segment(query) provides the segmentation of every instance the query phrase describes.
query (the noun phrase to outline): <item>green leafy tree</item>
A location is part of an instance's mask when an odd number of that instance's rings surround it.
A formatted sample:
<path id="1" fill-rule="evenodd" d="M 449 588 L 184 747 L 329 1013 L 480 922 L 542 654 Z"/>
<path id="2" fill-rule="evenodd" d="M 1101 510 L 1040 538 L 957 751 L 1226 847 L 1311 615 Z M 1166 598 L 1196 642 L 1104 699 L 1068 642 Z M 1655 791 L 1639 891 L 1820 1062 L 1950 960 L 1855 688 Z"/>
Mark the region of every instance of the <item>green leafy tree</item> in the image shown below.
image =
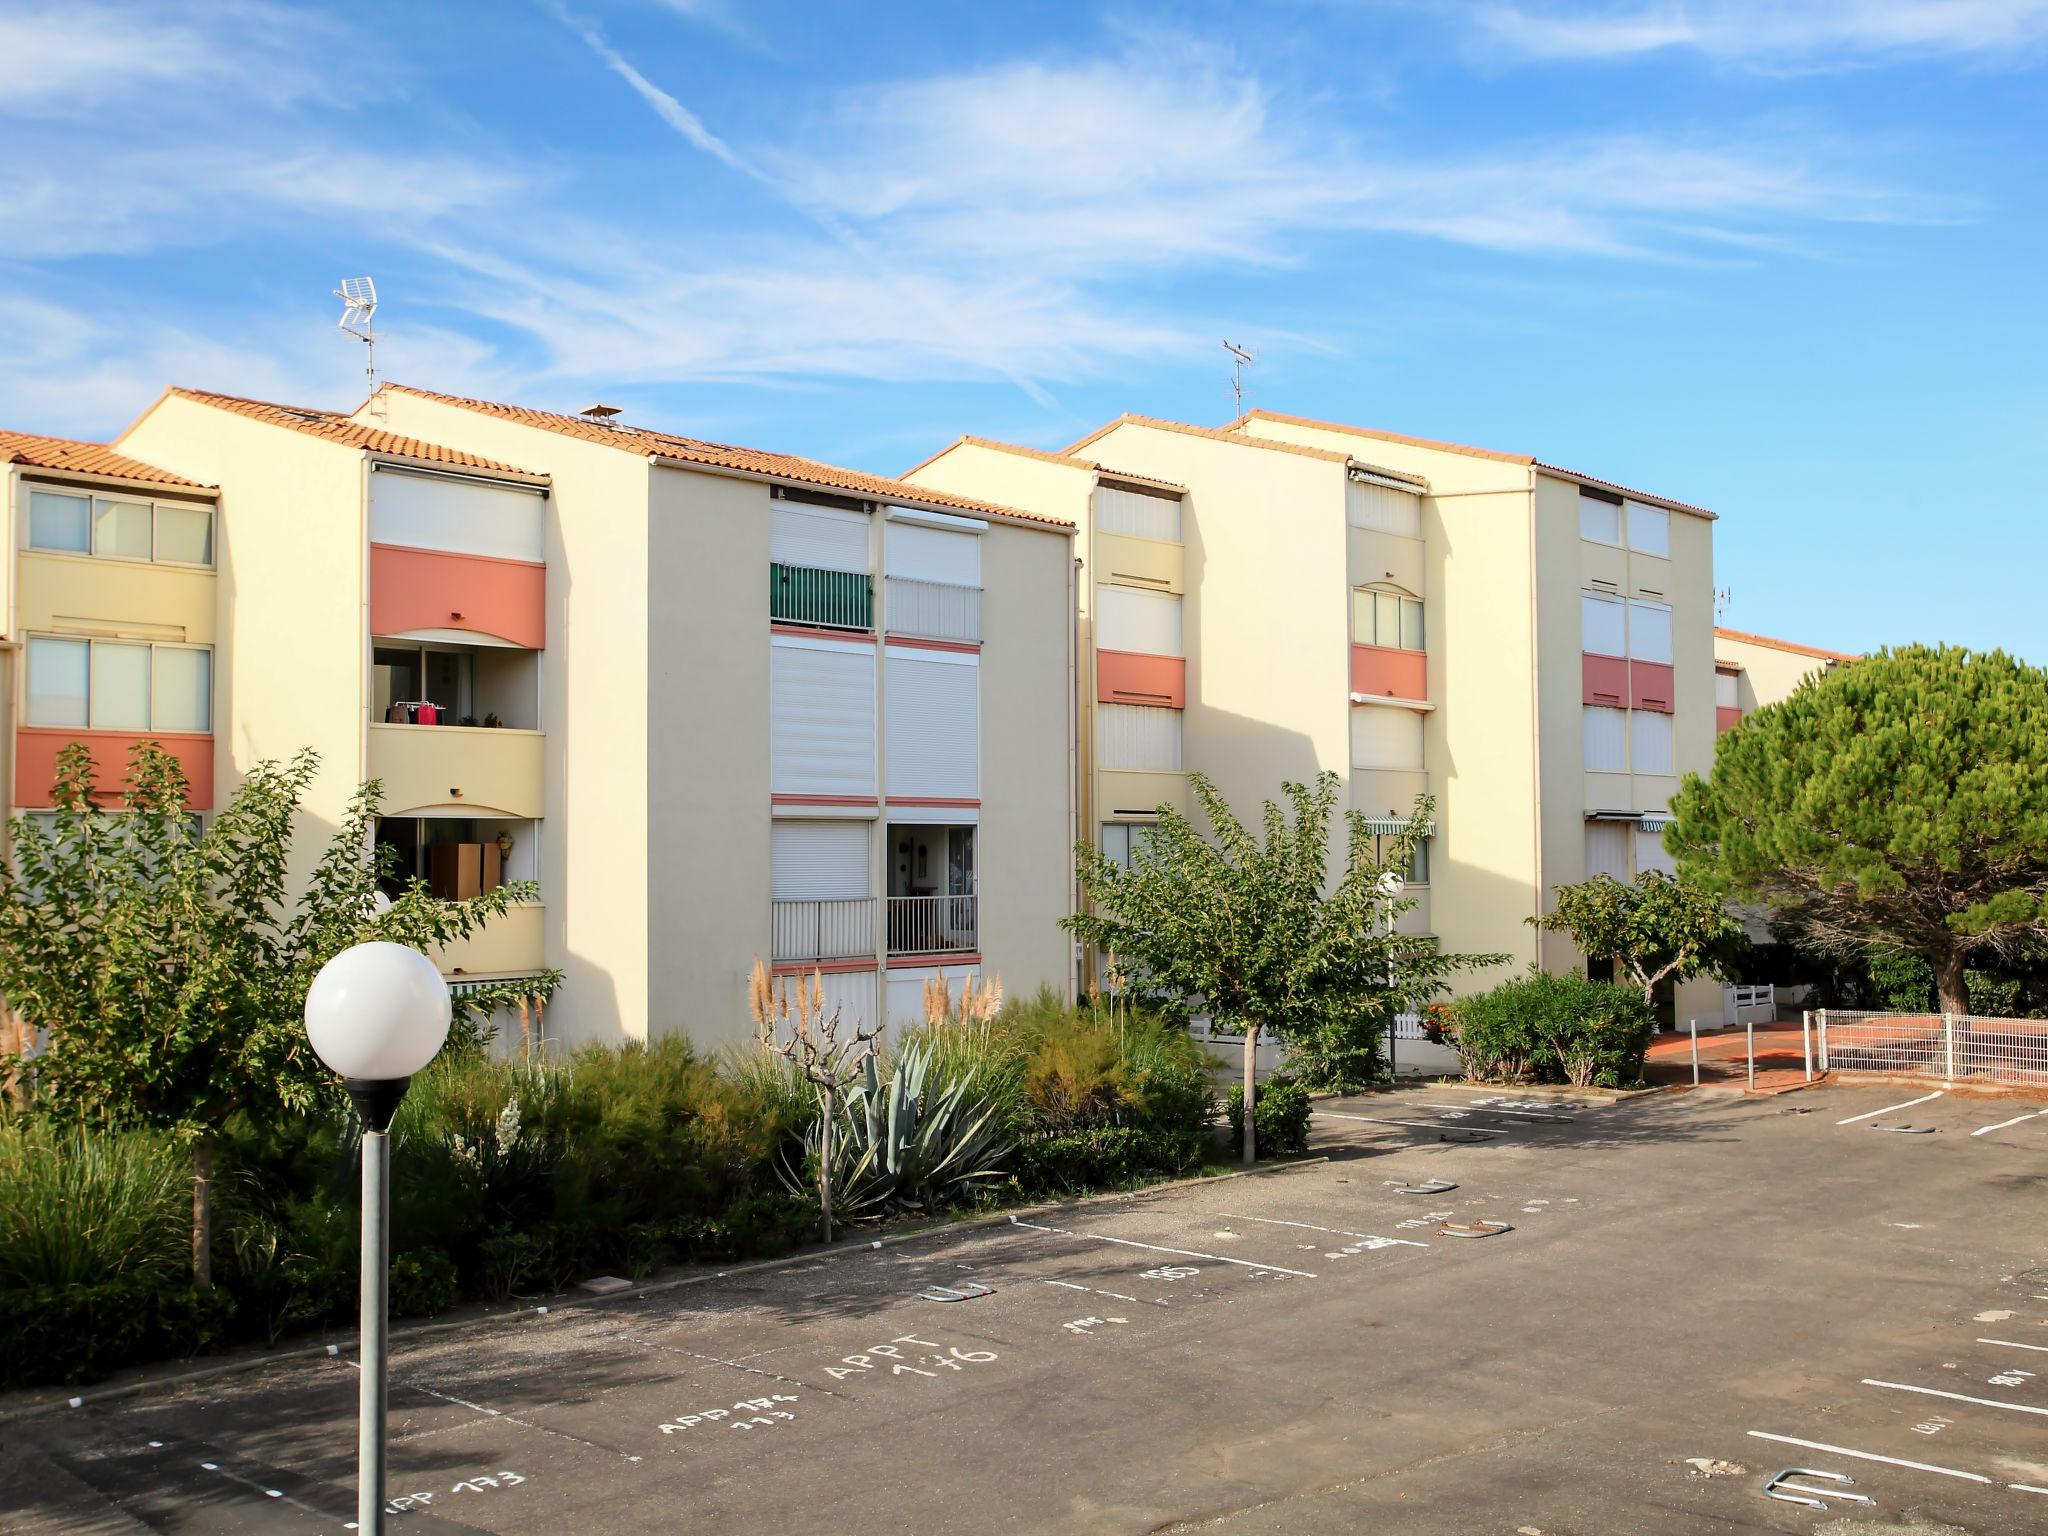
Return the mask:
<path id="1" fill-rule="evenodd" d="M 1077 846 L 1078 873 L 1088 908 L 1062 921 L 1079 939 L 1115 955 L 1135 989 L 1158 999 L 1173 1013 L 1205 1012 L 1213 1023 L 1243 1035 L 1244 1161 L 1256 1159 L 1255 1050 L 1264 1034 L 1321 1048 L 1335 1075 L 1357 1078 L 1373 1072 L 1379 1042 L 1398 1013 L 1444 991 L 1449 975 L 1467 965 L 1498 963 L 1502 957 L 1443 955 L 1429 939 L 1394 933 L 1392 918 L 1414 902 L 1391 894 L 1431 816 L 1434 803 L 1420 798 L 1405 829 L 1381 843 L 1355 811 L 1343 816 L 1349 839 L 1332 874 L 1332 832 L 1340 780 L 1326 772 L 1311 785 L 1283 784 L 1283 801 L 1265 803 L 1262 836 L 1247 829 L 1205 776 L 1191 773 L 1189 783 L 1211 830 L 1204 836 L 1187 816 L 1162 805 L 1157 823 L 1125 869 L 1085 842 Z"/>
<path id="2" fill-rule="evenodd" d="M 1721 894 L 1770 904 L 1777 925 L 1824 953 L 1846 958 L 1884 949 L 1917 955 L 1929 964 L 1942 1010 L 1968 1012 L 1967 968 L 2026 952 L 2048 931 L 2048 673 L 2001 653 L 1915 646 L 1883 652 L 1804 681 L 1788 698 L 1761 709 L 1721 739 L 1709 776 L 1688 775 L 1672 805 L 1677 819 L 1665 842 L 1682 864 Z"/>
<path id="3" fill-rule="evenodd" d="M 146 1127 L 169 1132 L 191 1147 L 193 1170 L 192 1264 L 195 1280 L 209 1284 L 213 1143 L 230 1117 L 245 1113 L 259 1122 L 306 1111 L 333 1087 L 307 1040 L 302 1017 L 306 990 L 325 961 L 353 943 L 379 937 L 426 951 L 470 935 L 535 889 L 520 881 L 464 902 L 442 902 L 416 880 L 387 908 L 376 892 L 392 853 L 371 841 L 380 786 L 363 784 L 295 902 L 286 887 L 293 818 L 318 761 L 310 750 L 285 763 L 259 763 L 202 832 L 185 808 L 186 783 L 176 759 L 152 742 L 137 746 L 120 811 L 99 805 L 90 752 L 75 742 L 58 755 L 53 828 L 14 821 L 14 867 L 0 869 L 0 994 L 46 1037 L 33 1057 L 0 1058 L 0 1073 L 17 1067 L 34 1086 L 31 1111 L 114 1129 Z M 519 993 L 546 994 L 553 975 L 478 991 L 456 1000 L 458 1038 L 478 1039 L 490 1012 Z"/>
<path id="4" fill-rule="evenodd" d="M 1723 972 L 1747 944 L 1746 935 L 1715 894 L 1697 882 L 1652 870 L 1639 874 L 1631 884 L 1602 873 L 1580 884 L 1556 886 L 1554 910 L 1525 920 L 1545 930 L 1568 932 L 1588 958 L 1616 960 L 1650 1005 L 1656 986 L 1665 980 L 1683 981 L 1698 975 Z"/>

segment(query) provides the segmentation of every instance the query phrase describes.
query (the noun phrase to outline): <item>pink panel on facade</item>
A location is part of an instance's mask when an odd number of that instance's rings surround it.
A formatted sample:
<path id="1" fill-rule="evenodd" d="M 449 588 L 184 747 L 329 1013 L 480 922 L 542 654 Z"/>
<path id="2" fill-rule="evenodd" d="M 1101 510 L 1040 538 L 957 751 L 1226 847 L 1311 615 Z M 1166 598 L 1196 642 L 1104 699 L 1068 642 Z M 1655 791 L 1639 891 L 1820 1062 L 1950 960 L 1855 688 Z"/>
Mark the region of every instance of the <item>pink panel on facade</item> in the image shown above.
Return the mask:
<path id="1" fill-rule="evenodd" d="M 1716 728 L 1717 736 L 1734 728 L 1741 718 L 1741 710 L 1737 707 L 1716 707 Z"/>
<path id="2" fill-rule="evenodd" d="M 129 758 L 137 742 L 152 739 L 177 758 L 188 782 L 186 804 L 193 811 L 207 811 L 213 808 L 214 739 L 211 735 L 169 734 L 20 727 L 16 735 L 17 799 L 23 808 L 46 808 L 52 805 L 58 752 L 73 740 L 85 742 L 92 754 L 100 803 L 115 805 L 128 785 Z"/>
<path id="3" fill-rule="evenodd" d="M 1614 708 L 1627 708 L 1629 701 L 1628 661 L 1621 658 L 1583 653 L 1583 704 Z"/>
<path id="4" fill-rule="evenodd" d="M 467 630 L 534 650 L 544 647 L 545 565 L 523 561 L 379 544 L 371 544 L 371 632 L 383 637 L 430 629 Z"/>
<path id="5" fill-rule="evenodd" d="M 1096 656 L 1099 702 L 1134 704 L 1160 707 L 1185 708 L 1185 658 L 1099 649 Z"/>
<path id="6" fill-rule="evenodd" d="M 1360 694 L 1426 701 L 1426 652 L 1354 644 L 1351 648 L 1351 692 Z"/>
<path id="7" fill-rule="evenodd" d="M 1630 664 L 1631 708 L 1668 714 L 1673 713 L 1674 670 L 1671 665 L 1632 660 Z"/>

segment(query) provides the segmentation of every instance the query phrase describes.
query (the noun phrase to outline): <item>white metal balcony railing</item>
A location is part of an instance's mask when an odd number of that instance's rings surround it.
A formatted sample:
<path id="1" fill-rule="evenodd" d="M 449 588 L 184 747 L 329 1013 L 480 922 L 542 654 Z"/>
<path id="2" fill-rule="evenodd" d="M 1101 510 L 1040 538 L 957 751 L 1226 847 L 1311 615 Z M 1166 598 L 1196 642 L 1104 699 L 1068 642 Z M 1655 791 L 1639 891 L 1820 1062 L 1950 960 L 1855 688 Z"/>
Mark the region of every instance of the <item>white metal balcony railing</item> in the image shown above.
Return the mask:
<path id="1" fill-rule="evenodd" d="M 772 906 L 771 949 L 774 962 L 871 958 L 876 954 L 875 897 L 831 900 L 773 900 Z"/>
<path id="2" fill-rule="evenodd" d="M 981 638 L 981 589 L 899 577 L 885 578 L 885 628 L 887 632 L 924 638 L 978 643 Z"/>
<path id="3" fill-rule="evenodd" d="M 891 955 L 939 955 L 970 952 L 978 948 L 977 897 L 972 894 L 898 897 L 888 897 L 888 950 Z"/>

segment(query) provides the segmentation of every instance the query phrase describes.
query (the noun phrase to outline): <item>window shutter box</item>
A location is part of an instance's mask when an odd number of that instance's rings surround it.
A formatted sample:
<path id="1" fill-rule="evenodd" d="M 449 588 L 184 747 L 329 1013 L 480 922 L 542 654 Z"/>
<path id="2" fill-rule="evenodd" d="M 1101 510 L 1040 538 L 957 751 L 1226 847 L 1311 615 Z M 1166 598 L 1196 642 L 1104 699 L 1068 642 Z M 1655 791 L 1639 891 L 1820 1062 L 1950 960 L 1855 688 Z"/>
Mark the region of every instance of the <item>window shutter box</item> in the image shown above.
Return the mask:
<path id="1" fill-rule="evenodd" d="M 868 575 L 871 571 L 869 515 L 837 509 L 776 502 L 771 509 L 771 561 L 781 565 Z"/>

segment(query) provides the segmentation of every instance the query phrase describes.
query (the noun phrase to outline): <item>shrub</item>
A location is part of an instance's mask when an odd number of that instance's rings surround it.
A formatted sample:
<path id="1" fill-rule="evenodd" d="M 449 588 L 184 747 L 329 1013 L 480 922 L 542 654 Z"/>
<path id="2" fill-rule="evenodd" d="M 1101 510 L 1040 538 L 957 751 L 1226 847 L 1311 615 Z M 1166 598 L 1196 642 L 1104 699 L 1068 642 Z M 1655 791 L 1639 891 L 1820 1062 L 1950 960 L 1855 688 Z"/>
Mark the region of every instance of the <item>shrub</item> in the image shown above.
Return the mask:
<path id="1" fill-rule="evenodd" d="M 392 1261 L 389 1280 L 389 1304 L 391 1315 L 399 1317 L 427 1317 L 444 1311 L 455 1302 L 458 1288 L 455 1266 L 445 1253 L 431 1248 L 400 1254 Z"/>
<path id="2" fill-rule="evenodd" d="M 218 1346 L 226 1338 L 235 1308 L 234 1299 L 219 1289 L 164 1281 L 153 1275 L 133 1273 L 95 1283 L 0 1290 L 0 1390 L 49 1383 L 75 1384 L 101 1378 L 122 1367 L 172 1356 L 185 1357 Z"/>
<path id="3" fill-rule="evenodd" d="M 1019 1193 L 1029 1196 L 1057 1195 L 1106 1187 L 1122 1187 L 1151 1174 L 1179 1175 L 1200 1162 L 1208 1138 L 1200 1132 L 1157 1130 L 1131 1126 L 1100 1126 L 1092 1129 L 1026 1141 L 1016 1150 L 1014 1179 Z"/>
<path id="4" fill-rule="evenodd" d="M 1655 1026 L 1651 1009 L 1636 989 L 1579 976 L 1531 969 L 1531 973 L 1456 1003 L 1448 1040 L 1463 1058 L 1467 1074 L 1476 1080 L 1502 1082 L 1566 1082 L 1576 1085 L 1624 1086 L 1640 1080 L 1644 1055 Z"/>
<path id="5" fill-rule="evenodd" d="M 95 1286 L 128 1276 L 173 1277 L 189 1266 L 192 1183 L 188 1158 L 168 1136 L 150 1132 L 115 1133 L 30 1121 L 0 1126 L 0 1288 Z"/>
<path id="6" fill-rule="evenodd" d="M 1293 1156 L 1307 1153 L 1311 1103 L 1308 1088 L 1283 1076 L 1276 1076 L 1260 1087 L 1255 1102 L 1254 1118 L 1259 1152 L 1263 1156 Z M 1234 1149 L 1242 1150 L 1244 1134 L 1243 1086 L 1234 1084 L 1229 1093 L 1227 1110 Z"/>

